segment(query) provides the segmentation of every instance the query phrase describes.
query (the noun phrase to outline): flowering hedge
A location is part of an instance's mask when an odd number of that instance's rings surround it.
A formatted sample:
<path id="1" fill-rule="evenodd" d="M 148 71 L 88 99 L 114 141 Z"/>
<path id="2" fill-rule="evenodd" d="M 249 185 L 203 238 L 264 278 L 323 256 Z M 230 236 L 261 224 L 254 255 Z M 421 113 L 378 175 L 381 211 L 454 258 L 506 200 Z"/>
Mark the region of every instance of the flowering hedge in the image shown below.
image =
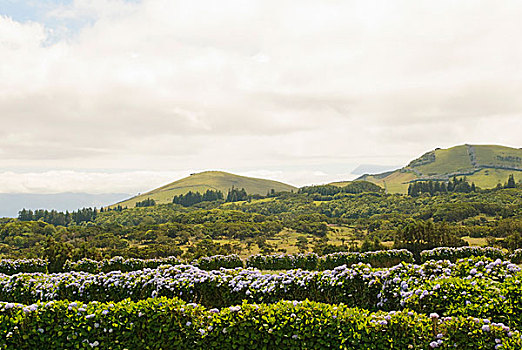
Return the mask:
<path id="1" fill-rule="evenodd" d="M 120 256 L 117 256 L 110 259 L 98 261 L 89 259 L 82 259 L 75 262 L 67 261 L 64 267 L 64 271 L 79 271 L 95 273 L 102 272 L 120 271 L 124 272 L 141 270 L 147 268 L 156 268 L 162 265 L 175 265 L 183 263 L 175 257 L 160 258 L 154 259 L 144 259 L 130 258 L 126 259 Z"/>
<path id="2" fill-rule="evenodd" d="M 303 254 L 254 255 L 248 258 L 245 266 L 257 268 L 264 270 L 276 270 L 295 269 L 299 268 L 309 270 L 325 270 L 334 268 L 343 265 L 351 265 L 359 263 L 369 264 L 374 267 L 390 267 L 402 262 L 413 262 L 413 254 L 407 250 L 387 250 L 362 253 L 356 252 L 342 252 L 334 253 L 319 257 L 315 253 Z"/>
<path id="3" fill-rule="evenodd" d="M 371 313 L 367 311 L 342 305 L 332 305 L 313 302 L 281 301 L 276 304 L 243 304 L 221 309 L 206 309 L 196 304 L 187 304 L 177 299 L 156 298 L 134 302 L 127 300 L 117 303 L 87 303 L 61 301 L 24 305 L 0 302 L 0 347 L 4 349 L 64 348 L 125 349 L 228 349 L 235 348 L 264 349 L 277 346 L 283 349 L 316 349 L 337 348 L 366 349 L 424 349 L 435 348 L 480 349 L 522 349 L 520 332 L 489 320 L 462 317 L 442 318 L 435 314 L 428 316 L 409 311 Z"/>
<path id="4" fill-rule="evenodd" d="M 405 249 L 397 250 L 396 249 L 362 253 L 354 252 L 342 252 L 329 254 L 321 257 L 313 253 L 297 254 L 255 255 L 248 257 L 244 263 L 238 255 L 220 255 L 200 258 L 189 263 L 205 270 L 213 270 L 223 268 L 251 267 L 263 270 L 286 270 L 290 269 L 323 270 L 331 269 L 343 265 L 351 265 L 359 263 L 369 264 L 374 267 L 391 267 L 402 262 L 410 263 L 414 261 L 412 253 Z M 186 263 L 174 257 L 151 259 L 142 259 L 115 257 L 108 260 L 97 261 L 89 259 L 82 259 L 75 262 L 67 261 L 64 267 L 64 271 L 80 271 L 93 273 L 117 271 L 127 272 L 141 270 L 147 268 L 156 268 L 162 265 L 177 265 Z M 479 256 L 495 259 L 504 259 L 504 253 L 498 248 L 467 247 L 457 248 L 439 248 L 421 252 L 422 263 L 431 260 L 447 260 L 454 261 L 464 258 Z M 19 260 L 0 260 L 0 273 L 11 274 L 33 272 L 46 272 L 46 261 L 41 259 L 23 259 Z M 522 250 L 517 250 L 508 257 L 517 263 L 522 263 Z"/>
<path id="5" fill-rule="evenodd" d="M 357 306 L 372 310 L 395 310 L 405 307 L 405 303 L 415 292 L 424 295 L 430 292 L 424 285 L 428 282 L 453 277 L 474 280 L 482 279 L 490 283 L 500 283 L 508 278 L 521 275 L 519 267 L 507 261 L 480 260 L 481 258 L 459 260 L 456 264 L 446 261 L 432 261 L 419 265 L 404 263 L 388 269 L 378 269 L 362 264 L 353 265 L 349 267 L 344 265 L 331 270 L 320 271 L 290 270 L 273 274 L 262 273 L 258 270 L 248 269 L 221 270 L 205 271 L 190 265 L 165 266 L 155 269 L 147 269 L 124 273 L 120 271 L 95 274 L 80 272 L 49 274 L 36 273 L 0 276 L 0 300 L 30 304 L 39 300 L 46 301 L 54 300 L 107 301 L 120 301 L 127 298 L 138 300 L 156 296 L 179 297 L 188 302 L 197 302 L 210 307 L 221 307 L 236 304 L 242 301 L 273 303 L 283 299 L 310 300 L 329 303 L 344 303 L 349 306 Z"/>
<path id="6" fill-rule="evenodd" d="M 326 255 L 320 258 L 319 263 L 319 269 L 323 270 L 330 269 L 344 264 L 349 265 L 360 263 L 364 263 L 369 264 L 374 267 L 390 267 L 398 264 L 402 262 L 411 263 L 414 261 L 413 255 L 410 251 L 403 249 L 399 250 L 394 249 L 390 250 L 376 251 L 363 253 L 345 252 L 334 253 Z"/>
<path id="7" fill-rule="evenodd" d="M 338 266 L 362 263 L 370 264 L 375 267 L 390 267 L 402 261 L 407 262 L 413 262 L 413 255 L 406 250 L 387 250 L 363 253 L 335 253 L 320 257 L 313 253 L 301 254 L 255 255 L 248 257 L 244 263 L 238 255 L 219 255 L 200 258 L 189 263 L 205 270 L 214 270 L 222 268 L 252 267 L 264 270 L 286 270 L 291 269 L 320 270 L 331 269 Z M 127 272 L 141 270 L 147 268 L 156 268 L 163 265 L 177 265 L 187 263 L 175 257 L 149 259 L 125 258 L 117 256 L 110 259 L 98 261 L 90 259 L 81 259 L 77 261 L 67 261 L 62 269 L 66 272 L 77 271 L 95 273 L 117 271 Z M 0 260 L 0 273 L 10 274 L 47 271 L 47 261 L 40 259 L 22 259 L 20 260 Z"/>
<path id="8" fill-rule="evenodd" d="M 444 247 L 440 247 L 430 250 L 425 250 L 420 253 L 421 262 L 425 262 L 429 260 L 446 260 L 455 261 L 459 259 L 473 257 L 485 257 L 493 259 L 505 259 L 505 254 L 501 249 L 490 247 L 460 247 L 456 248 Z"/>
<path id="9" fill-rule="evenodd" d="M 141 270 L 147 268 L 156 268 L 163 265 L 178 265 L 184 262 L 174 257 L 150 259 L 143 259 L 131 258 L 127 259 L 117 256 L 107 260 L 97 261 L 89 259 L 82 259 L 75 262 L 67 261 L 64 267 L 64 271 L 88 272 L 93 273 L 119 271 L 125 272 Z M 193 265 L 205 270 L 211 270 L 223 268 L 230 268 L 243 267 L 243 263 L 241 259 L 238 255 L 217 255 L 215 256 L 199 258 L 191 263 Z"/>
<path id="10" fill-rule="evenodd" d="M 317 267 L 319 259 L 318 255 L 314 253 L 310 253 L 306 254 L 288 254 L 266 255 L 253 255 L 247 258 L 246 262 L 246 266 L 256 268 L 263 270 L 281 270 L 296 269 L 315 270 Z"/>
<path id="11" fill-rule="evenodd" d="M 108 273 L 93 274 L 82 272 L 77 272 L 50 274 L 19 274 L 11 276 L 0 276 L 0 300 L 30 304 L 39 300 L 46 301 L 54 300 L 105 301 L 118 301 L 128 298 L 135 300 L 158 296 L 179 297 L 187 301 L 199 302 L 207 306 L 222 307 L 248 300 L 258 302 L 276 302 L 282 299 L 313 300 L 332 303 L 344 302 L 348 305 L 374 309 L 386 271 L 380 271 L 361 264 L 349 267 L 343 266 L 327 271 L 290 270 L 276 274 L 262 274 L 259 270 L 245 269 L 205 271 L 190 265 L 181 265 L 128 272 L 115 271 Z"/>
<path id="12" fill-rule="evenodd" d="M 413 295 L 418 295 L 422 299 L 434 291 L 425 283 L 432 282 L 435 286 L 439 280 L 443 280 L 449 278 L 459 278 L 474 281 L 483 280 L 483 282 L 491 284 L 504 282 L 507 279 L 521 274 L 521 269 L 516 265 L 508 261 L 495 260 L 479 257 L 474 258 L 462 259 L 453 264 L 449 260 L 434 261 L 429 261 L 421 265 L 409 264 L 403 264 L 388 269 L 388 274 L 383 283 L 382 292 L 379 296 L 379 303 L 377 307 L 387 309 L 395 309 L 407 306 L 406 301 Z"/>
<path id="13" fill-rule="evenodd" d="M 219 255 L 207 257 L 202 257 L 193 262 L 192 264 L 204 270 L 216 270 L 222 268 L 231 269 L 240 267 L 244 267 L 243 262 L 238 255 L 232 254 L 234 255 Z"/>
<path id="14" fill-rule="evenodd" d="M 0 273 L 7 274 L 23 273 L 40 272 L 47 272 L 47 261 L 42 259 L 0 259 Z"/>

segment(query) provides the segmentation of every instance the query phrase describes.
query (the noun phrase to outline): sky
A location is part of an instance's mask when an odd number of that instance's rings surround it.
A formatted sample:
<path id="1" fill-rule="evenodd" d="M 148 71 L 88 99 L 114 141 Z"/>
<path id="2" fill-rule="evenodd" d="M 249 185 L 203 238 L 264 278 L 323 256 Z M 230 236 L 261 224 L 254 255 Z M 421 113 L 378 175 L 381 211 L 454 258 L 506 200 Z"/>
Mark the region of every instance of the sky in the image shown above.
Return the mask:
<path id="1" fill-rule="evenodd" d="M 355 178 L 351 171 L 362 163 L 398 167 L 432 149 L 463 144 L 499 144 L 521 148 L 522 120 L 522 3 L 518 1 L 432 1 L 264 0 L 260 1 L 92 0 L 0 0 L 0 193 L 138 193 L 198 171 L 215 169 L 274 179 L 301 186 Z"/>

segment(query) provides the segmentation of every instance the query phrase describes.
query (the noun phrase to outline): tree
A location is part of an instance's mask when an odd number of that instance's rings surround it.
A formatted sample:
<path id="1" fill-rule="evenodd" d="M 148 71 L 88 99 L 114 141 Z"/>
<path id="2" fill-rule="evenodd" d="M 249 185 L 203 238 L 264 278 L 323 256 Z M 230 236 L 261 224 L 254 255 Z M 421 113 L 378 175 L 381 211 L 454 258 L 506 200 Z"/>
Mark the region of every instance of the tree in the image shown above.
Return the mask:
<path id="1" fill-rule="evenodd" d="M 511 173 L 508 178 L 508 180 L 504 187 L 505 188 L 516 188 L 516 184 L 513 173 L 512 175 Z"/>
<path id="2" fill-rule="evenodd" d="M 396 231 L 394 242 L 394 248 L 407 249 L 413 253 L 416 259 L 419 259 L 421 251 L 438 247 L 456 247 L 468 245 L 464 240 L 458 237 L 453 233 L 451 228 L 445 222 L 436 224 L 431 221 L 417 220 L 412 220 Z"/>
<path id="3" fill-rule="evenodd" d="M 66 261 L 72 257 L 73 247 L 70 243 L 58 242 L 53 238 L 49 237 L 46 242 L 46 246 L 44 252 L 44 257 L 48 262 L 48 272 L 59 272 L 63 271 L 63 267 Z"/>

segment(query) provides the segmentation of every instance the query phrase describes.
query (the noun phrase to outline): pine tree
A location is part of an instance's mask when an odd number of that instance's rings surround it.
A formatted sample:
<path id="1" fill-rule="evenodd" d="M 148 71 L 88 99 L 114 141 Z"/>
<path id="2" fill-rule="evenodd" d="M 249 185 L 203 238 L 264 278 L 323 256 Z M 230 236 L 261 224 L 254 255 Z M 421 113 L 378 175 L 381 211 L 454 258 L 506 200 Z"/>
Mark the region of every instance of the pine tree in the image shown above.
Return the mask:
<path id="1" fill-rule="evenodd" d="M 508 180 L 504 188 L 516 188 L 516 184 L 513 173 L 510 176 L 509 174 Z"/>

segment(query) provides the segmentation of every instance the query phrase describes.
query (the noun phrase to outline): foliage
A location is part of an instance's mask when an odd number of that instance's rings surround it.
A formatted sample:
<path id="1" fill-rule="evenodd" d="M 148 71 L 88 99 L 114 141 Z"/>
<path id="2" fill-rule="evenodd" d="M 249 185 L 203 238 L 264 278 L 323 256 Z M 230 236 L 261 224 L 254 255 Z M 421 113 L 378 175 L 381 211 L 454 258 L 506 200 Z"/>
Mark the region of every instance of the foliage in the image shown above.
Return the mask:
<path id="1" fill-rule="evenodd" d="M 214 270 L 224 268 L 226 269 L 241 268 L 243 267 L 243 262 L 239 256 L 234 254 L 235 255 L 218 255 L 207 257 L 201 257 L 194 262 L 194 266 L 196 266 L 204 270 Z"/>
<path id="2" fill-rule="evenodd" d="M 204 194 L 197 192 L 188 191 L 187 193 L 174 196 L 172 203 L 179 204 L 185 207 L 188 207 L 198 203 L 205 202 L 210 202 L 224 199 L 223 193 L 220 191 L 207 190 Z"/>
<path id="3" fill-rule="evenodd" d="M 451 232 L 444 223 L 440 224 L 429 221 L 417 220 L 406 225 L 400 230 L 396 234 L 394 242 L 394 247 L 407 249 L 412 252 L 417 259 L 421 251 L 438 247 L 457 247 L 467 245 L 465 241 L 453 234 Z"/>
<path id="4" fill-rule="evenodd" d="M 408 187 L 408 195 L 413 197 L 417 197 L 423 194 L 433 195 L 440 194 L 444 194 L 453 192 L 456 193 L 464 193 L 475 192 L 477 189 L 474 183 L 469 184 L 465 177 L 458 179 L 454 176 L 452 180 L 451 178 L 448 182 L 442 181 L 416 181 L 412 183 Z"/>
<path id="5" fill-rule="evenodd" d="M 273 305 L 244 303 L 229 308 L 208 310 L 195 304 L 187 304 L 177 299 L 158 298 L 133 302 L 128 300 L 117 303 L 84 303 L 64 301 L 27 305 L 0 303 L 0 347 L 7 349 L 23 349 L 46 348 L 50 344 L 57 348 L 84 348 L 107 349 L 111 348 L 184 349 L 221 349 L 238 348 L 261 349 L 275 345 L 287 349 L 314 348 L 361 348 L 384 349 L 426 348 L 495 349 L 501 343 L 503 349 L 519 349 L 522 345 L 519 331 L 510 330 L 503 325 L 468 317 L 441 319 L 407 311 L 384 313 L 372 313 L 356 308 L 349 308 L 344 305 L 328 305 L 308 301 L 300 302 L 282 301 Z"/>
<path id="6" fill-rule="evenodd" d="M 329 254 L 320 258 L 318 265 L 319 269 L 325 270 L 334 268 L 341 265 L 351 265 L 361 263 L 369 264 L 374 267 L 390 267 L 402 262 L 410 263 L 413 262 L 413 254 L 407 250 L 394 250 L 379 251 L 363 253 L 352 253 L 342 252 Z"/>
<path id="7" fill-rule="evenodd" d="M 311 253 L 306 254 L 297 254 L 293 255 L 289 254 L 267 255 L 263 255 L 259 254 L 251 256 L 246 260 L 246 266 L 256 268 L 263 270 L 275 270 L 298 269 L 313 270 L 317 269 L 319 258 L 317 254 Z"/>
<path id="8" fill-rule="evenodd" d="M 72 224 L 79 224 L 87 222 L 92 222 L 96 219 L 98 212 L 96 208 L 84 208 L 70 213 L 68 212 L 59 212 L 55 210 L 50 211 L 41 209 L 33 211 L 24 209 L 19 212 L 18 219 L 22 221 L 36 221 L 40 220 L 55 225 L 66 226 Z"/>
<path id="9" fill-rule="evenodd" d="M 150 207 L 156 205 L 156 201 L 153 199 L 148 198 L 144 200 L 136 202 L 135 206 L 138 207 Z"/>
<path id="10" fill-rule="evenodd" d="M 66 261 L 70 259 L 72 255 L 72 247 L 69 243 L 59 242 L 55 241 L 53 238 L 49 238 L 46 243 L 46 246 L 44 252 L 44 257 L 47 261 L 47 268 L 49 272 L 58 272 L 62 271 Z"/>
<path id="11" fill-rule="evenodd" d="M 47 272 L 47 261 L 42 259 L 0 259 L 0 273 L 2 274 L 11 275 L 17 273 Z"/>
<path id="12" fill-rule="evenodd" d="M 505 258 L 505 254 L 500 249 L 489 247 L 464 247 L 454 248 L 441 247 L 430 250 L 421 251 L 420 256 L 421 262 L 425 262 L 429 260 L 448 260 L 454 262 L 460 259 L 472 257 L 485 257 L 493 259 L 501 259 Z"/>

